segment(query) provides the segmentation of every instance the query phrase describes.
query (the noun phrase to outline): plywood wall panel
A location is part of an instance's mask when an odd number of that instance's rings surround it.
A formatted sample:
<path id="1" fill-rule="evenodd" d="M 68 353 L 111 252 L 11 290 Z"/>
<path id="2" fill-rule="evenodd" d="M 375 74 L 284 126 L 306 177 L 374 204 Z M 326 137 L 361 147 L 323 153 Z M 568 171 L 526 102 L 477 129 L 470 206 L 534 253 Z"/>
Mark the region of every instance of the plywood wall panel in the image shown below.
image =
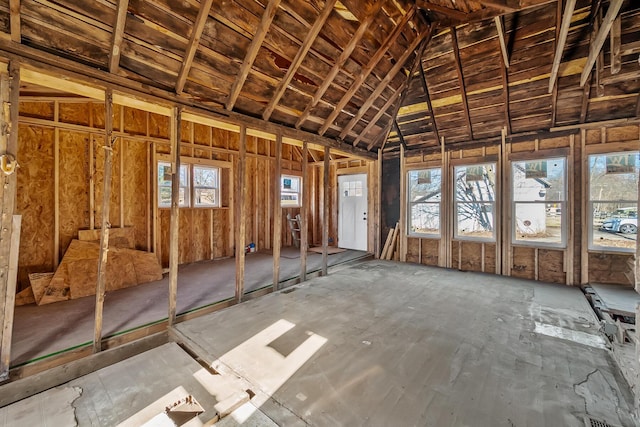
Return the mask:
<path id="1" fill-rule="evenodd" d="M 514 246 L 513 251 L 511 271 L 511 276 L 516 277 L 530 279 L 535 279 L 535 248 Z"/>
<path id="2" fill-rule="evenodd" d="M 169 117 L 153 113 L 149 113 L 149 136 L 160 138 L 169 138 Z"/>
<path id="3" fill-rule="evenodd" d="M 451 267 L 455 269 L 459 269 L 460 261 L 461 261 L 460 254 L 460 250 L 461 242 L 456 240 L 455 240 L 451 242 Z"/>
<path id="4" fill-rule="evenodd" d="M 189 262 L 195 262 L 201 260 L 211 259 L 211 249 L 210 240 L 211 230 L 210 225 L 211 223 L 209 209 L 190 209 L 191 213 L 190 224 L 189 230 L 193 238 L 190 243 L 191 245 L 189 249 Z"/>
<path id="5" fill-rule="evenodd" d="M 439 247 L 440 241 L 435 239 L 421 239 L 421 258 L 420 263 L 426 265 L 437 266 L 439 261 Z"/>
<path id="6" fill-rule="evenodd" d="M 194 144 L 208 146 L 210 145 L 211 129 L 210 127 L 197 123 L 193 123 L 194 130 L 193 135 L 194 133 Z"/>
<path id="7" fill-rule="evenodd" d="M 124 216 L 125 226 L 130 226 L 134 228 L 135 244 L 136 249 L 143 250 L 147 250 L 147 225 L 150 213 L 147 208 L 150 191 L 148 190 L 147 175 L 147 143 L 140 141 L 124 140 L 125 151 L 123 172 L 124 176 L 123 184 L 124 188 Z"/>
<path id="8" fill-rule="evenodd" d="M 124 109 L 123 115 L 124 121 L 124 131 L 127 133 L 137 135 L 146 135 L 147 129 L 147 112 L 140 110 L 128 107 L 123 107 Z"/>
<path id="9" fill-rule="evenodd" d="M 20 102 L 19 112 L 19 116 L 36 118 L 43 119 L 47 119 L 52 120 L 54 117 L 54 102 Z"/>
<path id="10" fill-rule="evenodd" d="M 77 239 L 78 229 L 85 229 L 89 227 L 90 210 L 89 189 L 90 172 L 89 167 L 89 134 L 59 130 L 59 209 L 60 221 L 59 244 L 61 258 L 73 239 Z"/>
<path id="11" fill-rule="evenodd" d="M 496 273 L 496 244 L 490 244 L 484 243 L 485 249 L 484 268 L 484 272 L 491 273 Z"/>
<path id="12" fill-rule="evenodd" d="M 86 103 L 69 103 L 59 102 L 59 122 L 88 126 L 90 125 L 90 109 Z"/>
<path id="13" fill-rule="evenodd" d="M 589 282 L 594 283 L 599 283 L 626 284 L 633 285 L 634 277 L 634 264 L 633 255 L 629 254 L 617 254 L 589 253 Z"/>
<path id="14" fill-rule="evenodd" d="M 94 128 L 104 129 L 105 125 L 105 110 L 104 103 L 98 102 L 89 103 L 88 108 L 91 112 L 91 117 L 92 123 Z"/>
<path id="15" fill-rule="evenodd" d="M 564 252 L 559 250 L 555 250 L 539 249 L 538 254 L 538 280 L 542 281 L 562 284 L 566 283 L 566 275 L 564 271 Z"/>
<path id="16" fill-rule="evenodd" d="M 462 247 L 461 254 L 461 269 L 465 271 L 482 271 L 482 243 L 474 242 L 469 242 L 465 241 L 461 243 Z"/>
<path id="17" fill-rule="evenodd" d="M 419 238 L 407 238 L 407 253 L 406 258 L 407 262 L 416 263 L 420 263 L 420 253 L 421 249 L 420 247 L 421 243 Z"/>
<path id="18" fill-rule="evenodd" d="M 54 229 L 54 129 L 21 125 L 18 131 L 19 144 L 17 159 L 20 165 L 17 174 L 17 181 L 16 212 L 22 216 L 22 222 L 19 255 L 19 289 L 28 286 L 28 273 L 39 271 L 53 271 Z"/>
<path id="19" fill-rule="evenodd" d="M 640 129 L 639 125 L 631 125 L 633 126 L 620 127 L 608 128 L 606 131 L 606 138 L 607 142 L 637 141 L 640 137 L 639 133 Z"/>

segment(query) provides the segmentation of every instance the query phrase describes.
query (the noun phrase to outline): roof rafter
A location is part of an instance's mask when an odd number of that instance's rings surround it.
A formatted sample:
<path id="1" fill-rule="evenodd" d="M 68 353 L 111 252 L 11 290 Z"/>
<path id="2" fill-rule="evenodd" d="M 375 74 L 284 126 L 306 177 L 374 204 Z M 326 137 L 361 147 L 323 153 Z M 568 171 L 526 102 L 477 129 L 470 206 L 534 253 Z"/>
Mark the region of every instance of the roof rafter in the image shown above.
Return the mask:
<path id="1" fill-rule="evenodd" d="M 111 47 L 109 59 L 109 71 L 112 73 L 116 73 L 119 68 L 121 50 L 121 46 L 124 36 L 124 32 L 128 8 L 129 0 L 118 0 L 117 7 L 116 21 L 113 28 Z"/>
<path id="2" fill-rule="evenodd" d="M 558 1 L 556 7 L 556 15 L 555 34 L 555 38 L 554 42 L 556 46 L 559 39 L 560 30 L 562 23 L 562 17 L 563 5 L 562 1 Z M 551 127 L 554 127 L 556 125 L 557 111 L 558 85 L 554 84 L 552 91 L 552 106 Z"/>
<path id="3" fill-rule="evenodd" d="M 451 29 L 453 52 L 454 52 L 456 69 L 457 69 L 458 80 L 461 92 L 461 96 L 465 114 L 468 129 L 470 137 L 470 141 L 474 139 L 472 126 L 470 116 L 470 112 L 468 104 L 467 96 L 462 67 L 456 31 L 455 27 L 452 27 Z"/>
<path id="4" fill-rule="evenodd" d="M 358 75 L 349 89 L 341 99 L 318 132 L 320 136 L 324 134 L 346 105 L 361 86 L 378 63 L 384 56 L 387 52 L 389 48 L 397 39 L 402 32 L 403 28 L 415 13 L 416 9 L 415 4 L 407 12 L 391 33 L 387 37 L 366 66 L 362 69 L 360 74 Z"/>
<path id="5" fill-rule="evenodd" d="M 406 151 L 407 147 L 406 142 L 399 126 L 396 120 L 394 119 L 393 118 L 392 123 L 393 127 L 398 135 L 400 143 L 404 148 Z"/>
<path id="6" fill-rule="evenodd" d="M 432 25 L 427 30 L 417 35 L 410 45 L 398 61 L 393 67 L 385 76 L 384 78 L 369 97 L 360 108 L 358 112 L 343 129 L 340 134 L 340 138 L 344 139 L 345 136 L 352 130 L 355 125 L 364 115 L 387 87 L 400 70 L 403 68 L 411 55 L 415 54 L 416 56 L 415 61 L 421 61 L 420 52 L 414 52 L 417 47 L 425 38 L 428 39 L 432 33 Z M 409 77 L 412 76 L 410 72 Z"/>
<path id="7" fill-rule="evenodd" d="M 610 59 L 611 69 L 610 71 L 612 75 L 620 73 L 621 67 L 621 19 L 619 15 L 614 21 L 611 28 L 610 37 Z"/>
<path id="8" fill-rule="evenodd" d="M 431 11 L 440 14 L 444 15 L 452 19 L 460 22 L 464 22 L 468 17 L 468 13 L 463 12 L 456 9 L 452 9 L 438 4 L 433 3 L 427 0 L 416 0 L 417 8 Z"/>
<path id="9" fill-rule="evenodd" d="M 21 21 L 20 14 L 21 4 L 20 0 L 10 0 L 10 24 L 11 40 L 20 44 L 21 40 Z"/>
<path id="10" fill-rule="evenodd" d="M 306 36 L 301 46 L 289 67 L 284 77 L 279 83 L 273 96 L 262 115 L 264 120 L 268 120 L 271 116 L 276 106 L 285 92 L 287 88 L 312 45 L 316 39 L 330 14 L 337 0 L 327 0 L 323 10 Z"/>
<path id="11" fill-rule="evenodd" d="M 430 94 L 426 80 L 426 76 L 424 71 L 424 67 L 420 63 L 420 69 L 421 81 L 425 95 L 428 109 L 428 113 L 433 127 L 433 131 L 435 135 L 437 140 L 440 141 L 440 137 L 436 121 Z"/>
<path id="12" fill-rule="evenodd" d="M 549 83 L 549 93 L 551 93 L 556 82 L 560 65 L 564 50 L 575 6 L 577 0 L 567 0 L 563 16 L 559 37 L 557 40 L 556 48 Z"/>
<path id="13" fill-rule="evenodd" d="M 270 0 L 262 17 L 261 21 L 254 35 L 230 92 L 229 97 L 225 106 L 226 110 L 231 111 L 239 95 L 250 70 L 262 44 L 273 19 L 276 13 L 281 0 Z"/>
<path id="14" fill-rule="evenodd" d="M 611 0 L 606 14 L 595 38 L 591 44 L 588 59 L 581 75 L 580 84 L 582 88 L 585 84 L 596 60 L 601 50 L 605 40 L 613 23 L 616 18 L 621 7 L 625 0 Z"/>
<path id="15" fill-rule="evenodd" d="M 368 13 L 341 54 L 323 82 L 314 95 L 311 101 L 307 106 L 304 111 L 295 124 L 295 128 L 300 128 L 309 116 L 311 111 L 318 103 L 336 77 L 342 66 L 344 65 L 372 22 L 382 6 L 383 1 L 379 1 Z"/>
<path id="16" fill-rule="evenodd" d="M 198 48 L 201 36 L 211 8 L 213 0 L 203 0 L 201 4 L 197 17 L 194 23 L 189 42 L 186 49 L 184 59 L 181 65 L 175 89 L 177 94 L 182 93 L 196 52 Z"/>
<path id="17" fill-rule="evenodd" d="M 506 43 L 505 36 L 504 28 L 502 22 L 502 18 L 497 16 L 498 17 L 494 17 L 494 22 L 496 26 L 497 33 L 500 45 L 503 61 L 504 67 L 509 69 L 509 54 Z"/>

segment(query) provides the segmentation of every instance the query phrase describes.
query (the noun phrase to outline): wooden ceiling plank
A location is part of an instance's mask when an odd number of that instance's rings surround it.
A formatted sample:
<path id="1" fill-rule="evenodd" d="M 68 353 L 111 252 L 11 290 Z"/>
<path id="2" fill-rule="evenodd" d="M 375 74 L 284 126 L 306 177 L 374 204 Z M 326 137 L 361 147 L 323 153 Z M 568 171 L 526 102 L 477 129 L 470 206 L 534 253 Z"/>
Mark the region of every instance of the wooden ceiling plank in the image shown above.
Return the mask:
<path id="1" fill-rule="evenodd" d="M 182 93 L 197 50 L 199 46 L 201 36 L 205 26 L 205 24 L 209 16 L 209 12 L 212 6 L 213 0 L 203 0 L 200 7 L 196 20 L 194 23 L 191 35 L 185 53 L 184 59 L 182 62 L 175 88 L 177 95 Z"/>
<path id="2" fill-rule="evenodd" d="M 461 23 L 465 22 L 468 17 L 468 14 L 459 10 L 450 8 L 437 4 L 431 2 L 426 0 L 417 0 L 416 3 L 418 8 L 431 11 L 440 14 L 444 15 L 448 17 Z"/>
<path id="3" fill-rule="evenodd" d="M 20 4 L 20 0 L 10 0 L 10 24 L 11 40 L 17 43 L 21 43 L 21 26 L 20 11 L 21 7 Z"/>
<path id="4" fill-rule="evenodd" d="M 124 37 L 124 33 L 129 1 L 130 0 L 118 0 L 117 8 L 116 21 L 113 28 L 112 38 L 109 62 L 109 71 L 112 73 L 117 73 L 119 66 L 121 51 L 121 45 Z"/>
<path id="5" fill-rule="evenodd" d="M 619 15 L 614 21 L 610 33 L 610 71 L 612 75 L 618 74 L 621 69 L 621 19 Z"/>
<path id="6" fill-rule="evenodd" d="M 557 77 L 567 38 L 567 37 L 571 23 L 571 19 L 575 8 L 576 0 L 567 0 L 563 16 L 559 37 L 557 40 L 555 53 L 549 83 L 549 88 L 548 92 L 552 93 L 554 85 L 556 84 Z"/>
<path id="7" fill-rule="evenodd" d="M 509 55 L 505 38 L 505 34 L 504 29 L 502 22 L 502 17 L 494 17 L 494 23 L 495 23 L 499 41 L 502 54 L 504 67 L 509 68 Z"/>
<path id="8" fill-rule="evenodd" d="M 470 116 L 470 112 L 467 98 L 466 87 L 465 85 L 458 43 L 457 36 L 455 28 L 451 28 L 453 50 L 455 58 L 455 62 L 461 94 L 462 101 L 465 113 L 466 124 L 467 124 L 469 135 L 469 139 L 472 140 L 474 139 L 472 126 Z"/>
<path id="9" fill-rule="evenodd" d="M 432 25 L 429 29 L 418 35 L 416 37 L 392 69 L 386 74 L 384 78 L 369 97 L 360 108 L 358 112 L 343 129 L 340 134 L 340 138 L 343 139 L 352 130 L 355 125 L 364 115 L 387 87 L 397 74 L 406 64 L 411 55 L 416 54 L 415 62 L 421 61 L 420 54 L 421 50 L 417 52 L 415 50 L 421 42 L 426 39 L 429 39 L 432 32 Z M 410 72 L 409 79 L 411 74 Z"/>
<path id="10" fill-rule="evenodd" d="M 556 7 L 556 15 L 555 34 L 555 38 L 554 43 L 557 43 L 559 39 L 560 30 L 562 23 L 562 17 L 563 5 L 562 1 L 558 1 Z M 558 85 L 554 84 L 552 91 L 552 108 L 551 127 L 554 127 L 556 125 L 557 111 Z M 509 129 L 509 135 L 511 132 Z"/>
<path id="11" fill-rule="evenodd" d="M 318 36 L 327 19 L 331 13 L 337 0 L 327 0 L 324 7 L 323 11 L 307 34 L 301 46 L 289 67 L 284 77 L 279 83 L 273 96 L 262 115 L 264 120 L 269 120 L 276 106 L 280 100 L 312 45 Z"/>
<path id="12" fill-rule="evenodd" d="M 270 0 L 266 8 L 259 25 L 254 35 L 233 85 L 230 92 L 228 101 L 225 106 L 226 110 L 231 111 L 235 104 L 252 66 L 256 58 L 260 48 L 269 29 L 272 21 L 276 13 L 281 0 Z"/>
<path id="13" fill-rule="evenodd" d="M 504 0 L 500 1 L 501 0 L 481 0 L 477 2 L 488 8 L 497 10 L 502 12 L 509 13 L 516 12 L 519 8 L 519 4 L 508 4 L 514 2 L 509 2 Z"/>
<path id="14" fill-rule="evenodd" d="M 616 18 L 621 7 L 625 0 L 611 0 L 606 14 L 601 26 L 598 31 L 597 35 L 591 44 L 588 59 L 581 75 L 580 83 L 580 87 L 583 87 L 587 81 L 595 62 L 600 52 L 613 23 Z"/>
<path id="15" fill-rule="evenodd" d="M 421 81 L 423 88 L 428 108 L 428 112 L 430 117 L 433 128 L 434 133 L 436 137 L 437 141 L 440 141 L 440 137 L 435 115 L 433 111 L 433 107 L 430 94 L 427 83 L 424 68 L 421 63 L 420 68 Z"/>
<path id="16" fill-rule="evenodd" d="M 318 103 L 327 90 L 358 44 L 368 28 L 374 20 L 384 2 L 379 0 L 374 7 L 369 12 L 364 20 L 360 25 L 332 68 L 323 82 L 314 95 L 311 101 L 307 106 L 302 114 L 296 122 L 295 127 L 299 129 L 309 116 L 312 110 Z"/>
<path id="17" fill-rule="evenodd" d="M 376 123 L 382 116 L 394 103 L 401 95 L 406 88 L 406 85 L 403 84 L 387 101 L 384 106 L 380 109 L 363 130 L 353 142 L 354 147 L 358 145 L 358 144 L 369 131 L 374 127 Z M 391 121 L 395 122 L 395 118 L 391 116 Z"/>
<path id="18" fill-rule="evenodd" d="M 342 110 L 357 91 L 362 85 L 366 79 L 378 63 L 384 56 L 391 45 L 395 42 L 402 32 L 403 28 L 415 13 L 416 11 L 415 5 L 413 5 L 385 40 L 366 66 L 362 69 L 360 74 L 358 75 L 349 89 L 341 99 L 318 132 L 322 136 L 332 124 Z"/>

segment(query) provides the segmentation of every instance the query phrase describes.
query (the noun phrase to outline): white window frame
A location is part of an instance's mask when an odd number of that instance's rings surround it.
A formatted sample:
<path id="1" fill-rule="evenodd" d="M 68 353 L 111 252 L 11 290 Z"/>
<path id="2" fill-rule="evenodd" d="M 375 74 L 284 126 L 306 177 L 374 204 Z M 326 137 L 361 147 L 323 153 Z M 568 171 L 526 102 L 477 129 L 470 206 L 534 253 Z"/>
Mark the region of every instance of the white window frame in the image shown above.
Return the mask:
<path id="1" fill-rule="evenodd" d="M 453 210 L 452 214 L 453 218 L 453 223 L 454 239 L 462 241 L 472 241 L 492 243 L 496 243 L 496 236 L 497 222 L 496 211 L 497 205 L 496 201 L 499 196 L 498 185 L 499 178 L 496 161 L 486 161 L 478 163 L 468 163 L 452 165 L 452 186 Z M 457 175 L 459 169 L 471 167 L 485 167 L 489 166 L 493 168 L 495 175 L 493 192 L 494 194 L 494 201 L 471 202 L 463 201 L 458 200 Z M 491 207 L 492 223 L 492 237 L 487 237 L 460 235 L 459 231 L 458 208 L 459 204 L 475 204 L 489 206 Z"/>
<path id="2" fill-rule="evenodd" d="M 180 187 L 185 189 L 184 193 L 185 195 L 183 202 L 179 204 L 179 207 L 185 208 L 190 206 L 190 173 L 188 165 L 184 164 L 180 164 L 180 169 L 185 171 L 187 178 L 185 183 L 180 180 Z M 159 208 L 171 208 L 171 200 L 167 203 L 162 203 L 161 199 L 160 190 L 162 187 L 169 188 L 171 195 L 172 184 L 170 180 L 169 185 L 160 185 L 159 180 L 160 179 L 156 179 L 157 187 L 157 203 Z M 156 174 L 160 173 L 159 172 L 160 166 L 168 167 L 171 169 L 172 166 L 170 162 L 163 160 L 158 160 L 156 167 Z"/>
<path id="3" fill-rule="evenodd" d="M 302 186 L 303 184 L 301 176 L 286 174 L 281 174 L 280 180 L 281 190 L 281 196 L 280 204 L 282 208 L 300 208 L 302 205 Z M 298 190 L 296 191 L 284 189 L 284 179 L 289 179 L 293 180 L 298 181 Z M 285 204 L 283 198 L 286 195 L 295 196 L 296 200 L 296 204 Z"/>
<path id="4" fill-rule="evenodd" d="M 407 218 L 407 235 L 410 237 L 416 237 L 438 239 L 442 237 L 442 201 L 443 197 L 442 190 L 442 181 L 444 176 L 442 167 L 427 167 L 423 168 L 407 170 L 406 175 L 406 196 L 407 212 L 406 210 Z M 436 201 L 429 201 L 413 202 L 410 200 L 411 196 L 411 181 L 410 177 L 412 173 L 420 172 L 424 172 L 427 171 L 440 171 L 440 199 Z M 420 204 L 437 205 L 438 215 L 438 233 L 422 233 L 413 231 L 412 226 L 412 207 L 415 205 L 422 205 Z"/>
<path id="5" fill-rule="evenodd" d="M 567 217 L 568 171 L 568 158 L 565 156 L 554 156 L 547 158 L 540 158 L 521 160 L 513 160 L 511 163 L 511 191 L 510 195 L 511 203 L 511 242 L 513 246 L 524 246 L 546 248 L 559 248 L 566 249 L 568 231 Z M 515 163 L 546 161 L 550 160 L 562 160 L 564 164 L 563 189 L 563 200 L 530 201 L 515 201 Z M 560 205 L 561 235 L 561 242 L 541 242 L 533 239 L 517 240 L 517 228 L 516 205 L 537 204 L 543 203 L 547 204 L 552 203 Z"/>
<path id="6" fill-rule="evenodd" d="M 206 209 L 211 209 L 224 208 L 222 204 L 221 195 L 222 169 L 232 169 L 232 164 L 228 162 L 214 160 L 186 157 L 180 157 L 180 169 L 186 169 L 187 178 L 186 182 L 180 182 L 180 187 L 185 189 L 185 201 L 178 206 L 181 208 Z M 196 187 L 194 181 L 194 169 L 199 168 L 216 169 L 216 181 L 215 185 L 216 195 L 216 201 L 215 205 L 204 205 L 196 203 L 195 192 L 196 188 L 214 188 L 200 186 Z M 156 200 L 158 209 L 166 209 L 171 207 L 170 203 L 164 204 L 160 202 L 160 188 L 169 186 L 160 186 L 158 174 L 160 165 L 171 166 L 171 156 L 164 154 L 158 154 L 156 161 L 155 178 L 157 195 Z"/>
<path id="7" fill-rule="evenodd" d="M 193 193 L 192 201 L 193 199 L 192 207 L 197 208 L 211 208 L 220 207 L 220 175 L 221 171 L 219 167 L 207 165 L 193 164 L 191 166 L 191 172 Z M 215 178 L 213 186 L 196 185 L 195 179 L 196 175 L 196 169 L 210 170 L 215 171 Z M 198 202 L 197 189 L 214 190 L 214 195 L 215 202 L 212 204 L 205 204 Z"/>
<path id="8" fill-rule="evenodd" d="M 627 151 L 621 150 L 614 151 L 594 152 L 586 154 L 586 163 L 584 166 L 586 169 L 586 185 L 588 237 L 588 250 L 600 252 L 623 253 L 635 253 L 636 248 L 627 248 L 611 246 L 597 245 L 594 241 L 594 205 L 599 204 L 635 204 L 637 213 L 639 203 L 637 191 L 633 192 L 635 198 L 611 200 L 592 200 L 591 195 L 591 178 L 590 180 L 591 163 L 590 159 L 593 157 L 603 156 L 624 155 L 634 155 L 639 156 L 640 150 L 631 150 Z M 636 212 L 636 225 L 638 216 Z M 636 163 L 636 168 L 639 166 Z"/>

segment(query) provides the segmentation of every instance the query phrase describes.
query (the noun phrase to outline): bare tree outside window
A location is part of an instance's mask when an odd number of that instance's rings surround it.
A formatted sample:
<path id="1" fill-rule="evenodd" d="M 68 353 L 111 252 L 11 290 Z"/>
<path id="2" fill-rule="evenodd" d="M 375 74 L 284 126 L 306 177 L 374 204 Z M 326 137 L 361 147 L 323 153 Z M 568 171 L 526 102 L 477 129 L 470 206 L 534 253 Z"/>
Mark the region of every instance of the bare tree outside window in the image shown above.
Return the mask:
<path id="1" fill-rule="evenodd" d="M 479 164 L 480 165 L 458 166 L 454 168 L 455 189 L 456 237 L 465 237 L 495 240 L 495 195 L 496 167 L 495 163 Z"/>

